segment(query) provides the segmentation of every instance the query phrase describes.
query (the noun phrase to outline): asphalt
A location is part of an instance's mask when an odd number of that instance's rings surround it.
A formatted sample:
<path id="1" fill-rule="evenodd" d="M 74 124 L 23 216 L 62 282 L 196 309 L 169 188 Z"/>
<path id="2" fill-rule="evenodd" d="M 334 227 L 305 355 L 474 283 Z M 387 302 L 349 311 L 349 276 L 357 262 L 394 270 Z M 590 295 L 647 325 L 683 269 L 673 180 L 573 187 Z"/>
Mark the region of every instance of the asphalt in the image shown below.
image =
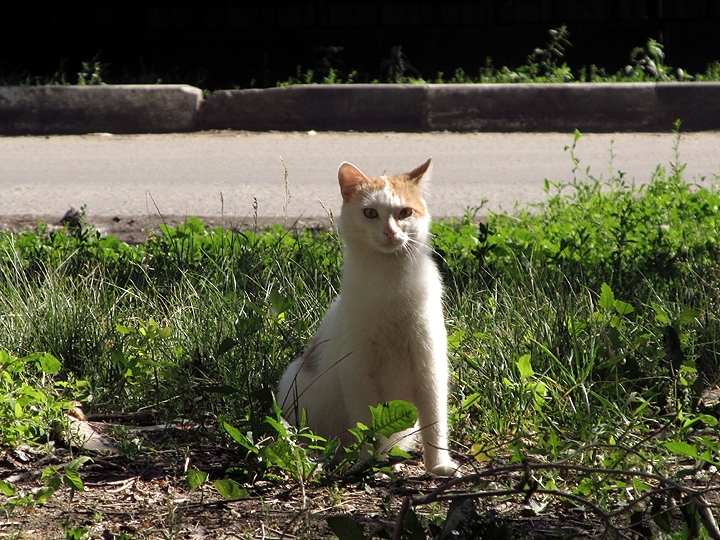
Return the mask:
<path id="1" fill-rule="evenodd" d="M 579 170 L 575 172 L 568 147 L 574 143 L 573 133 L 463 133 L 257 132 L 224 130 L 187 133 L 120 135 L 100 134 L 80 135 L 0 137 L 0 229 L 25 215 L 23 223 L 55 223 L 72 207 L 86 206 L 87 215 L 100 226 L 113 228 L 146 224 L 151 216 L 153 223 L 191 215 L 221 221 L 230 226 L 254 224 L 255 219 L 291 224 L 298 218 L 315 220 L 340 211 L 341 199 L 337 181 L 338 165 L 349 160 L 370 176 L 408 171 L 432 156 L 434 169 L 426 198 L 433 218 L 461 216 L 467 208 L 483 205 L 479 215 L 489 211 L 511 210 L 545 200 L 544 179 L 567 183 L 588 173 L 595 177 L 623 174 L 625 182 L 648 183 L 658 165 L 669 169 L 677 160 L 674 147 L 678 139 L 671 133 L 631 133 L 585 134 L 577 141 L 575 152 Z M 689 181 L 716 183 L 720 177 L 720 132 L 683 133 L 678 148 L 680 163 L 686 163 L 685 176 Z"/>
<path id="2" fill-rule="evenodd" d="M 683 132 L 720 130 L 720 83 L 700 82 L 673 83 L 615 83 L 432 85 L 355 84 L 351 85 L 300 85 L 281 88 L 215 91 L 205 97 L 200 89 L 185 85 L 135 85 L 0 87 L 0 135 L 34 135 L 79 134 L 104 132 L 120 134 L 191 132 L 204 130 L 299 131 L 427 132 L 438 131 L 465 132 L 565 132 L 577 129 L 584 132 L 669 132 L 677 118 L 681 120 Z"/>

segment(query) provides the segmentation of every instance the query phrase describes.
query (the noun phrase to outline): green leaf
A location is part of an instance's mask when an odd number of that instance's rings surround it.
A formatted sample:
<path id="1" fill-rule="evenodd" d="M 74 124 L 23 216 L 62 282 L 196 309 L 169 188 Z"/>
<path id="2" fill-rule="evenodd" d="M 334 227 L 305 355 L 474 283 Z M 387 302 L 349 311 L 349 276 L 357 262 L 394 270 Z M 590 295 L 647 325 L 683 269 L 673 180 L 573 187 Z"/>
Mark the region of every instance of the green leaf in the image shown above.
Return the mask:
<path id="1" fill-rule="evenodd" d="M 56 477 L 58 481 L 57 487 L 45 484 L 46 485 L 37 490 L 35 494 L 35 499 L 36 503 L 41 505 L 45 503 L 57 490 L 60 486 L 60 478 Z"/>
<path id="2" fill-rule="evenodd" d="M 689 308 L 685 308 L 680 314 L 678 318 L 678 322 L 682 324 L 687 324 L 694 323 L 696 319 L 701 313 L 697 310 Z"/>
<path id="3" fill-rule="evenodd" d="M 239 344 L 237 340 L 233 338 L 227 337 L 222 341 L 216 354 L 216 358 L 221 356 Z"/>
<path id="4" fill-rule="evenodd" d="M 385 437 L 389 437 L 395 433 L 414 427 L 417 420 L 417 410 L 414 405 L 401 400 L 395 400 L 381 404 L 376 407 L 370 407 L 372 418 L 372 428 L 375 433 Z"/>
<path id="5" fill-rule="evenodd" d="M 411 459 L 412 456 L 409 453 L 397 446 L 393 446 L 388 453 L 388 455 L 396 458 L 405 459 Z"/>
<path id="6" fill-rule="evenodd" d="M 697 458 L 698 456 L 697 448 L 694 446 L 682 441 L 669 441 L 664 443 L 664 446 L 669 450 L 674 453 L 693 458 Z"/>
<path id="7" fill-rule="evenodd" d="M 65 540 L 81 540 L 86 533 L 88 532 L 89 528 L 87 527 L 80 527 L 76 528 L 65 528 Z"/>
<path id="8" fill-rule="evenodd" d="M 540 407 L 544 405 L 546 401 L 547 389 L 547 385 L 540 381 L 535 382 L 527 382 L 525 387 L 533 393 L 534 402 L 537 407 Z"/>
<path id="9" fill-rule="evenodd" d="M 122 351 L 118 349 L 114 349 L 111 353 L 111 360 L 114 365 L 123 370 L 127 365 L 127 360 L 125 356 Z"/>
<path id="10" fill-rule="evenodd" d="M 671 513 L 667 511 L 661 512 L 653 512 L 653 520 L 658 527 L 665 533 L 672 533 L 671 517 Z"/>
<path id="11" fill-rule="evenodd" d="M 272 417 L 266 416 L 265 422 L 269 424 L 273 427 L 277 434 L 283 437 L 288 437 L 289 435 L 286 427 L 280 422 Z"/>
<path id="12" fill-rule="evenodd" d="M 287 472 L 292 472 L 293 458 L 294 458 L 290 444 L 283 439 L 279 439 L 271 444 L 260 449 L 260 455 L 270 464 L 278 467 Z"/>
<path id="13" fill-rule="evenodd" d="M 634 487 L 637 492 L 640 493 L 653 489 L 653 486 L 650 485 L 642 481 L 638 478 L 633 478 L 632 481 Z"/>
<path id="14" fill-rule="evenodd" d="M 258 304 L 254 303 L 249 300 L 246 300 L 245 303 L 256 315 L 263 317 L 265 316 L 265 312 L 264 311 Z"/>
<path id="15" fill-rule="evenodd" d="M 291 304 L 288 298 L 282 295 L 277 288 L 273 288 L 270 293 L 269 298 L 274 316 L 279 317 L 287 311 Z"/>
<path id="16" fill-rule="evenodd" d="M 588 478 L 583 478 L 578 485 L 575 491 L 578 494 L 584 496 L 588 495 L 596 490 L 595 486 L 592 479 Z"/>
<path id="17" fill-rule="evenodd" d="M 47 374 L 54 374 L 58 372 L 62 367 L 60 361 L 52 355 L 48 353 L 43 354 L 39 360 L 42 371 Z"/>
<path id="18" fill-rule="evenodd" d="M 133 329 L 122 325 L 118 323 L 115 327 L 116 331 L 121 334 L 125 334 L 123 335 L 134 333 Z"/>
<path id="19" fill-rule="evenodd" d="M 482 397 L 480 393 L 472 393 L 463 400 L 462 405 L 462 409 L 466 409 L 474 405 L 480 401 Z"/>
<path id="20" fill-rule="evenodd" d="M 175 230 L 174 228 L 164 223 L 160 223 L 159 227 L 161 231 L 165 236 L 172 237 L 176 235 Z"/>
<path id="21" fill-rule="evenodd" d="M 49 466 L 44 469 L 41 474 L 41 479 L 43 480 L 54 475 L 58 472 L 58 468 L 55 466 Z"/>
<path id="22" fill-rule="evenodd" d="M 481 463 L 487 462 L 491 462 L 493 460 L 495 453 L 492 449 L 487 449 L 485 444 L 476 443 L 471 446 L 471 454 L 475 459 L 477 461 Z"/>
<path id="23" fill-rule="evenodd" d="M 240 500 L 249 498 L 248 492 L 232 479 L 222 479 L 220 480 L 216 480 L 213 484 L 215 488 L 225 500 Z"/>
<path id="24" fill-rule="evenodd" d="M 198 217 L 191 216 L 186 219 L 185 225 L 190 231 L 196 234 L 203 234 L 205 231 L 205 227 L 203 223 Z"/>
<path id="25" fill-rule="evenodd" d="M 160 328 L 158 331 L 158 338 L 162 339 L 166 339 L 172 336 L 172 328 L 168 326 L 166 327 Z"/>
<path id="26" fill-rule="evenodd" d="M 605 309 L 611 309 L 614 307 L 615 299 L 614 294 L 610 287 L 604 282 L 601 287 L 601 293 L 599 302 L 599 306 Z"/>
<path id="27" fill-rule="evenodd" d="M 191 490 L 199 487 L 207 481 L 208 475 L 206 472 L 196 469 L 192 468 L 187 471 L 186 479 Z"/>
<path id="28" fill-rule="evenodd" d="M 651 304 L 656 315 L 657 322 L 661 324 L 666 325 L 670 323 L 670 319 L 661 307 L 657 303 L 653 302 Z"/>
<path id="29" fill-rule="evenodd" d="M 464 330 L 457 330 L 447 336 L 447 346 L 449 351 L 454 351 L 458 349 L 462 343 L 465 337 L 466 333 Z"/>
<path id="30" fill-rule="evenodd" d="M 65 467 L 65 471 L 78 471 L 84 464 L 88 462 L 92 462 L 91 458 L 87 456 L 81 456 L 69 462 Z"/>
<path id="31" fill-rule="evenodd" d="M 236 442 L 245 449 L 250 451 L 258 455 L 258 448 L 244 435 L 236 428 L 224 421 L 220 421 L 221 425 L 228 435 Z"/>
<path id="32" fill-rule="evenodd" d="M 535 373 L 531 366 L 531 354 L 525 354 L 516 361 L 516 365 L 520 374 L 521 378 L 527 378 L 532 377 Z"/>
<path id="33" fill-rule="evenodd" d="M 614 307 L 617 313 L 621 315 L 626 315 L 631 313 L 635 311 L 633 307 L 628 303 L 618 300 L 614 301 Z"/>
<path id="34" fill-rule="evenodd" d="M 361 524 L 347 516 L 331 516 L 326 520 L 330 528 L 339 540 L 365 540 L 364 530 Z"/>
<path id="35" fill-rule="evenodd" d="M 80 477 L 79 473 L 75 470 L 67 470 L 62 478 L 63 484 L 74 489 L 78 491 L 84 491 L 84 485 Z"/>
<path id="36" fill-rule="evenodd" d="M 703 422 L 710 427 L 714 427 L 718 425 L 718 419 L 713 416 L 705 414 L 699 414 L 686 419 L 683 424 L 683 428 L 686 428 L 695 424 L 699 422 Z"/>
<path id="37" fill-rule="evenodd" d="M 17 491 L 16 487 L 12 484 L 8 482 L 0 480 L 0 492 L 4 495 L 8 497 L 14 496 Z"/>

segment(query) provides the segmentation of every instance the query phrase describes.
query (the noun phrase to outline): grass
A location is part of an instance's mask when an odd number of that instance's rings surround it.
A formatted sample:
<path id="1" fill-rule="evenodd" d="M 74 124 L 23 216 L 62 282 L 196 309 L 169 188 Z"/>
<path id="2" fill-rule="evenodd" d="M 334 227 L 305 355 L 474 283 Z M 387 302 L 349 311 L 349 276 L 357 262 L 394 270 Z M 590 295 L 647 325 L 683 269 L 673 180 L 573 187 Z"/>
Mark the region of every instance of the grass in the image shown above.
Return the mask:
<path id="1" fill-rule="evenodd" d="M 109 400 L 116 409 L 131 410 L 146 403 L 150 395 L 159 403 L 185 391 L 210 382 L 226 384 L 244 397 L 261 388 L 271 388 L 283 363 L 302 346 L 336 289 L 341 246 L 326 232 L 317 245 L 309 233 L 297 237 L 278 228 L 259 235 L 249 233 L 238 234 L 220 229 L 206 231 L 199 220 L 192 218 L 176 229 L 166 228 L 163 235 L 149 238 L 143 246 L 129 246 L 86 229 L 3 236 L 2 297 L 0 309 L 11 316 L 2 318 L 4 340 L 0 348 L 17 352 L 45 350 L 62 359 L 66 373 L 92 381 L 98 408 Z M 168 328 L 169 335 L 146 337 L 152 319 L 161 328 Z M 179 412 L 195 403 L 173 403 Z M 112 397 L 119 386 L 123 389 L 119 403 Z M 130 363 L 140 364 L 128 373 Z"/>
<path id="2" fill-rule="evenodd" d="M 446 286 L 446 311 L 452 369 L 451 428 L 453 447 L 473 463 L 566 463 L 606 471 L 601 474 L 539 469 L 533 475 L 534 489 L 573 493 L 610 511 L 621 508 L 627 492 L 670 513 L 659 485 L 632 478 L 632 471 L 650 471 L 661 476 L 702 474 L 720 462 L 716 411 L 703 403 L 702 391 L 720 380 L 720 192 L 717 178 L 686 180 L 677 154 L 670 170 L 657 167 L 649 184 L 638 188 L 615 171 L 606 179 L 582 169 L 573 151 L 579 134 L 568 148 L 576 178 L 569 184 L 546 183 L 547 201 L 515 214 L 492 214 L 480 222 L 471 210 L 464 218 L 433 225 L 433 246 Z M 2 234 L 0 242 L 0 349 L 24 361 L 25 370 L 0 369 L 8 389 L 27 388 L 34 401 L 9 393 L 0 412 L 15 431 L 0 427 L 6 445 L 39 440 L 70 399 L 84 400 L 89 411 L 131 412 L 152 408 L 168 420 L 180 417 L 213 422 L 220 417 L 234 443 L 253 451 L 256 461 L 235 471 L 240 483 L 257 474 L 294 478 L 294 482 L 316 481 L 324 475 L 297 463 L 313 456 L 292 450 L 303 436 L 280 427 L 268 396 L 285 365 L 302 351 L 338 289 L 342 255 L 341 242 L 333 231 L 287 231 L 277 226 L 261 233 L 209 229 L 191 217 L 187 223 L 147 238 L 144 244 L 131 246 L 98 234 L 82 222 L 64 230 Z M 45 351 L 60 362 L 42 364 L 35 352 Z M 25 417 L 32 429 L 18 430 Z M 718 484 L 710 472 L 710 487 Z M 234 485 L 219 484 L 234 493 Z"/>

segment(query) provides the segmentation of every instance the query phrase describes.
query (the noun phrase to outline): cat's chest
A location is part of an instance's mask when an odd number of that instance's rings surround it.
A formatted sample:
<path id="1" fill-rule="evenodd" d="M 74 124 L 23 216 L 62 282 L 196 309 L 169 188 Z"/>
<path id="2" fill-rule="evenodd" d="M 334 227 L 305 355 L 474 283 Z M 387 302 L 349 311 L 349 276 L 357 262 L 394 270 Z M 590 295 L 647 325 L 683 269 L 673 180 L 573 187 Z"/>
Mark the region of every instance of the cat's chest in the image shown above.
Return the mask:
<path id="1" fill-rule="evenodd" d="M 434 317 L 430 312 L 431 306 L 426 298 L 411 298 L 400 296 L 395 290 L 393 294 L 375 296 L 372 292 L 359 298 L 343 298 L 342 323 L 343 329 L 342 334 L 348 350 L 363 351 L 363 357 L 378 359 L 392 358 L 395 363 L 406 357 L 412 356 L 412 351 L 425 347 L 434 333 L 444 329 L 440 311 Z M 438 302 L 436 310 L 441 310 Z"/>
<path id="2" fill-rule="evenodd" d="M 432 263 L 421 257 L 413 262 L 406 261 L 402 264 L 376 264 L 366 261 L 347 261 L 342 284 L 342 295 L 349 298 L 351 302 L 359 308 L 391 314 L 394 312 L 398 314 L 417 311 L 422 308 L 425 303 L 441 296 L 441 288 L 437 271 Z"/>
<path id="3" fill-rule="evenodd" d="M 440 309 L 440 301 L 433 302 L 426 289 L 409 289 L 399 286 L 355 290 L 344 292 L 342 298 L 346 332 L 362 334 L 385 344 L 402 341 L 408 336 L 417 335 L 427 324 L 428 312 Z"/>
<path id="4" fill-rule="evenodd" d="M 355 351 L 361 347 L 372 357 L 392 356 L 401 357 L 414 347 L 423 347 L 423 342 L 432 338 L 433 332 L 444 332 L 441 302 L 441 287 L 438 275 L 431 263 L 425 264 L 421 261 L 416 261 L 416 265 L 410 268 L 388 265 L 353 265 L 344 272 L 338 317 L 344 337 Z"/>

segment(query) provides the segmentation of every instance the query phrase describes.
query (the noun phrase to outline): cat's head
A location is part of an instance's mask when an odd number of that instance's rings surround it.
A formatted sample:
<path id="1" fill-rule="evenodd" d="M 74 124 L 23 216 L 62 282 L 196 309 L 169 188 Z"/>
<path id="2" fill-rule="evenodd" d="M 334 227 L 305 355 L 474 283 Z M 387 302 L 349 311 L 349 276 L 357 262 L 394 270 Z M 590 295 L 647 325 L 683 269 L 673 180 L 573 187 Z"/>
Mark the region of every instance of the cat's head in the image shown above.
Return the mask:
<path id="1" fill-rule="evenodd" d="M 427 240 L 430 218 L 423 195 L 424 185 L 429 181 L 431 169 L 431 158 L 410 172 L 390 176 L 368 177 L 355 166 L 346 162 L 339 167 L 338 175 L 343 201 L 342 212 L 339 222 L 342 235 L 348 245 L 361 245 L 372 250 L 387 253 L 397 253 L 425 245 Z"/>

